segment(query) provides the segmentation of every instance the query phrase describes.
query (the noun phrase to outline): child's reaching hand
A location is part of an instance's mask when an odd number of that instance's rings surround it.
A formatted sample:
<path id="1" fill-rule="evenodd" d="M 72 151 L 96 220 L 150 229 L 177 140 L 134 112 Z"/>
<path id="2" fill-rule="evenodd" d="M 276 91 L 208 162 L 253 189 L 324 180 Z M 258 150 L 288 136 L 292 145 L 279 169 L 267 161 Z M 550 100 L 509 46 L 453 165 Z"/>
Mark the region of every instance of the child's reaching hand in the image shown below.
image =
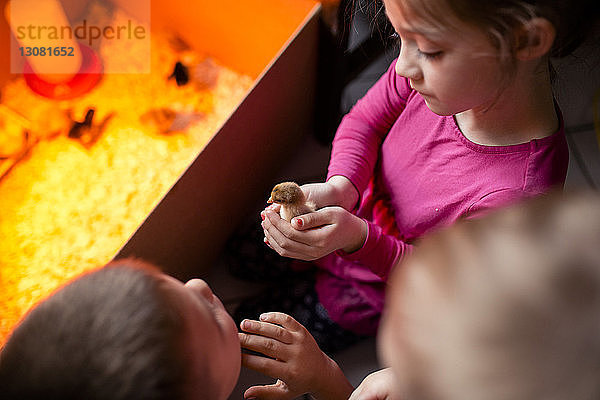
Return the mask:
<path id="1" fill-rule="evenodd" d="M 246 367 L 278 379 L 276 384 L 250 387 L 244 394 L 244 398 L 270 399 L 283 400 L 292 399 L 304 393 L 310 393 L 317 399 L 347 399 L 353 389 L 341 370 L 335 362 L 320 350 L 314 339 L 306 329 L 292 317 L 286 314 L 275 312 L 261 314 L 260 321 L 250 320 L 243 320 L 240 325 L 241 329 L 246 333 L 239 333 L 240 343 L 243 348 L 261 353 L 268 357 L 242 353 L 242 364 Z"/>

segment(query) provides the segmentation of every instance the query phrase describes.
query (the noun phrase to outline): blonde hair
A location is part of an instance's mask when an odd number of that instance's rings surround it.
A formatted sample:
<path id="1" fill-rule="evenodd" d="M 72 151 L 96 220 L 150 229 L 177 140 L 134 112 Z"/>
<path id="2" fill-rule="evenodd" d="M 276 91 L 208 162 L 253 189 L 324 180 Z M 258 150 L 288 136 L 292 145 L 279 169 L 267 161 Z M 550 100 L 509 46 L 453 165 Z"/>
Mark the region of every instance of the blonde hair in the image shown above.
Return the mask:
<path id="1" fill-rule="evenodd" d="M 399 268 L 393 282 L 385 319 L 394 325 L 394 343 L 401 353 L 402 377 L 407 398 L 418 400 L 566 400 L 600 399 L 600 199 L 597 194 L 538 199 L 523 205 L 496 213 L 481 220 L 464 222 L 424 240 L 410 261 Z"/>

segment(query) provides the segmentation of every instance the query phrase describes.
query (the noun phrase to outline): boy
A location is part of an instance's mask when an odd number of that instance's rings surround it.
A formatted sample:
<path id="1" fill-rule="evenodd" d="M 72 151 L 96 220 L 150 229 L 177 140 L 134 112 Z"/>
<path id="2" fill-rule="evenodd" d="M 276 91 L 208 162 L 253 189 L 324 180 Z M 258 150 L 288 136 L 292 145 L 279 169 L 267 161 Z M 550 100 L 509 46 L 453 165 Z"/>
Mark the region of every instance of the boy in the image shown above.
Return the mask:
<path id="1" fill-rule="evenodd" d="M 162 273 L 155 267 L 136 260 L 126 259 L 113 262 L 104 267 L 81 276 L 57 291 L 30 311 L 16 328 L 0 353 L 0 391 L 3 399 L 108 399 L 113 400 L 188 399 L 226 400 L 232 390 L 240 372 L 240 348 L 236 325 L 204 281 L 195 278 L 184 284 Z"/>

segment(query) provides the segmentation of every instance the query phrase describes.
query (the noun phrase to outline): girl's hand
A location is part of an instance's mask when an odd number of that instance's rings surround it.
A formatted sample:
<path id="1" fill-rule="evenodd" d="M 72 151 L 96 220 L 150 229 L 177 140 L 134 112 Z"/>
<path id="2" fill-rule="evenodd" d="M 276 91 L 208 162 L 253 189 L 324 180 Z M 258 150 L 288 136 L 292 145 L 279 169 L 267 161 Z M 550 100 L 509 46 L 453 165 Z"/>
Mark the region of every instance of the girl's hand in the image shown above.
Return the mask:
<path id="1" fill-rule="evenodd" d="M 359 197 L 358 191 L 348 178 L 337 175 L 331 177 L 328 181 L 320 183 L 303 184 L 301 188 L 307 200 L 315 205 L 318 209 L 329 206 L 339 206 L 347 210 L 351 210 L 355 207 Z M 279 211 L 279 205 L 271 204 L 265 208 Z"/>
<path id="2" fill-rule="evenodd" d="M 327 182 L 321 183 L 314 183 L 302 185 L 301 188 L 308 200 L 316 205 L 318 209 L 328 206 L 339 206 L 347 210 L 351 210 L 355 207 L 359 197 L 358 192 L 350 180 L 343 176 L 336 175 L 331 177 Z"/>
<path id="3" fill-rule="evenodd" d="M 348 400 L 399 400 L 400 398 L 395 392 L 395 380 L 391 368 L 388 368 L 372 373 L 366 377 L 351 395 Z"/>
<path id="4" fill-rule="evenodd" d="M 244 394 L 244 398 L 271 399 L 283 400 L 292 399 L 304 393 L 310 393 L 318 399 L 347 399 L 353 389 L 335 362 L 320 350 L 314 339 L 304 327 L 289 315 L 275 312 L 260 315 L 260 321 L 244 320 L 240 325 L 241 329 L 247 333 L 239 333 L 240 343 L 243 348 L 259 352 L 268 357 L 242 353 L 242 365 L 259 372 L 278 379 L 275 384 L 249 387 Z"/>
<path id="5" fill-rule="evenodd" d="M 365 243 L 367 232 L 367 222 L 340 207 L 327 207 L 292 219 L 291 224 L 281 218 L 274 208 L 267 208 L 260 214 L 263 219 L 262 225 L 265 235 L 265 243 L 282 256 L 308 261 L 315 260 L 340 249 L 348 253 L 358 250 Z"/>

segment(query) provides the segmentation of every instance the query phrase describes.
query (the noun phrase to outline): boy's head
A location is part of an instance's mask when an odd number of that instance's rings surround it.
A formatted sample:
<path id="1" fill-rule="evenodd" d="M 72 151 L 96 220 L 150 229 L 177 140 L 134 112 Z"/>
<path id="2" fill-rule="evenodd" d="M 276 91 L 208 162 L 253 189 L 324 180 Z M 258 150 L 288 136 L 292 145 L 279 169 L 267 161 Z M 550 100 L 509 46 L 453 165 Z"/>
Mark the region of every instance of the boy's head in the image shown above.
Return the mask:
<path id="1" fill-rule="evenodd" d="M 600 398 L 600 210 L 600 198 L 595 195 L 560 198 L 544 198 L 476 220 L 462 223 L 426 239 L 410 260 L 399 268 L 393 277 L 380 337 L 381 354 L 392 367 L 397 377 L 399 388 L 405 397 L 415 400 L 502 400 L 560 399 L 579 400 Z"/>
<path id="2" fill-rule="evenodd" d="M 30 311 L 9 338 L 0 355 L 0 389 L 3 398 L 122 399 L 226 399 L 234 386 L 240 370 L 240 351 L 236 326 L 218 300 L 202 280 L 193 280 L 184 284 L 160 272 L 157 268 L 135 260 L 120 260 L 78 278 L 57 291 Z"/>

